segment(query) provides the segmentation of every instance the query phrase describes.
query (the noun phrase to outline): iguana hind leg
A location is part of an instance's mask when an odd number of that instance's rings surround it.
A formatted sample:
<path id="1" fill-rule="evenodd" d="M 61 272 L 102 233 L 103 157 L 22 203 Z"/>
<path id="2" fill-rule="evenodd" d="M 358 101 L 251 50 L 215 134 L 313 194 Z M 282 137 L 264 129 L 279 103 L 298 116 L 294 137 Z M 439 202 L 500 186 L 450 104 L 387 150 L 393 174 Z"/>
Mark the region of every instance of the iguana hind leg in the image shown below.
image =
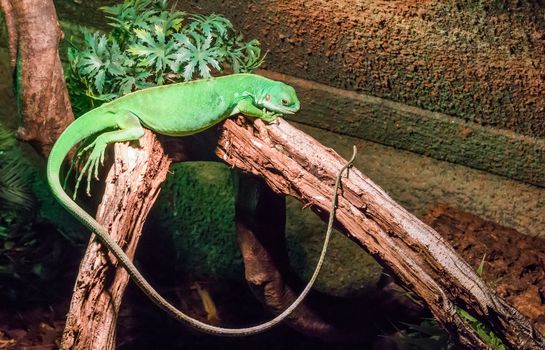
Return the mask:
<path id="1" fill-rule="evenodd" d="M 111 115 L 116 123 L 117 130 L 106 132 L 98 135 L 91 143 L 84 147 L 79 151 L 77 157 L 88 151 L 91 152 L 81 170 L 76 182 L 73 198 L 75 199 L 81 181 L 84 175 L 87 177 L 86 193 L 90 196 L 90 184 L 92 175 L 98 180 L 98 171 L 101 164 L 103 165 L 105 151 L 108 144 L 118 142 L 122 142 L 136 140 L 140 139 L 144 134 L 144 130 L 141 125 L 139 119 L 131 112 L 124 111 Z"/>

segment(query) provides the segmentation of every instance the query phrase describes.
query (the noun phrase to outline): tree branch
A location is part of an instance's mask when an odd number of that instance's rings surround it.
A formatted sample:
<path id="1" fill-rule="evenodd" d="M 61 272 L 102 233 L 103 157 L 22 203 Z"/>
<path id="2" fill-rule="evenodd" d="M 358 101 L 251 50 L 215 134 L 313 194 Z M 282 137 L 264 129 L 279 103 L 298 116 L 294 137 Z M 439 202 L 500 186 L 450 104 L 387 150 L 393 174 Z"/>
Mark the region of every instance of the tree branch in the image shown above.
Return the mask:
<path id="1" fill-rule="evenodd" d="M 160 185 L 165 179 L 171 161 L 164 153 L 161 145 L 151 131 L 146 131 L 145 136 L 140 139 L 140 149 L 125 143 L 115 145 L 115 159 L 106 179 L 106 187 L 102 201 L 98 209 L 97 221 L 109 229 L 112 235 L 125 251 L 129 257 L 133 257 L 147 216 L 160 191 Z M 81 264 L 62 340 L 62 349 L 115 349 L 115 329 L 117 317 L 122 299 L 129 277 L 125 270 L 117 266 L 114 256 L 105 249 L 93 236 Z"/>
<path id="2" fill-rule="evenodd" d="M 405 285 L 421 297 L 438 320 L 458 342 L 472 349 L 483 349 L 487 347 L 472 328 L 457 312 L 458 307 L 464 309 L 492 328 L 509 347 L 519 349 L 543 349 L 545 345 L 543 338 L 520 313 L 494 294 L 475 273 L 435 231 L 423 223 L 396 203 L 380 188 L 358 170 L 353 168 L 343 184 L 343 192 L 339 199 L 336 224 L 342 231 L 372 254 Z M 277 124 L 267 126 L 258 120 L 251 124 L 242 117 L 236 121 L 228 120 L 224 123 L 216 152 L 218 156 L 232 166 L 262 177 L 274 191 L 293 196 L 320 213 L 327 211 L 336 174 L 345 162 L 340 156 L 281 119 Z"/>
<path id="3" fill-rule="evenodd" d="M 421 297 L 439 321 L 459 342 L 472 349 L 483 349 L 487 347 L 472 328 L 456 313 L 457 307 L 463 308 L 492 327 L 508 346 L 519 349 L 541 349 L 544 343 L 542 338 L 518 312 L 492 293 L 472 270 L 437 233 L 400 207 L 386 193 L 357 170 L 353 168 L 344 183 L 337 213 L 336 226 L 370 252 L 401 281 Z M 335 176 L 345 161 L 333 151 L 324 147 L 312 138 L 281 120 L 275 125 L 265 125 L 259 120 L 252 124 L 240 117 L 237 121 L 227 120 L 221 129 L 216 153 L 229 164 L 264 178 L 269 187 L 278 193 L 291 195 L 309 205 L 323 217 L 329 207 Z M 298 329 L 309 334 L 334 334 L 340 330 L 332 328 L 324 332 L 324 327 L 331 327 L 332 323 L 312 323 L 319 319 L 306 303 L 297 318 L 289 321 Z M 107 341 L 103 344 L 111 344 L 113 337 L 113 316 L 109 316 L 108 327 L 103 327 L 103 332 L 98 332 L 96 328 L 87 332 L 90 339 L 97 334 L 102 334 Z M 243 247 L 257 247 L 248 232 L 247 222 L 237 220 L 239 238 L 246 241 Z M 282 283 L 283 276 L 288 281 L 291 276 L 273 272 L 268 286 Z M 247 269 L 259 268 L 259 259 L 252 261 L 252 257 L 245 252 Z M 110 202 L 116 203 L 132 191 L 117 194 Z M 250 278 L 257 273 L 249 273 L 250 281 L 258 287 L 261 282 Z M 143 221 L 146 213 L 141 213 L 131 219 Z M 267 303 L 273 306 L 279 300 L 269 299 Z M 141 198 L 156 198 L 143 192 Z M 118 184 L 105 193 L 125 186 Z M 112 298 L 114 304 L 118 309 L 119 299 Z M 96 309 L 96 301 L 86 304 Z M 277 264 L 280 258 L 269 255 Z M 105 302 L 102 309 L 108 309 Z M 292 289 L 284 289 L 292 294 Z"/>

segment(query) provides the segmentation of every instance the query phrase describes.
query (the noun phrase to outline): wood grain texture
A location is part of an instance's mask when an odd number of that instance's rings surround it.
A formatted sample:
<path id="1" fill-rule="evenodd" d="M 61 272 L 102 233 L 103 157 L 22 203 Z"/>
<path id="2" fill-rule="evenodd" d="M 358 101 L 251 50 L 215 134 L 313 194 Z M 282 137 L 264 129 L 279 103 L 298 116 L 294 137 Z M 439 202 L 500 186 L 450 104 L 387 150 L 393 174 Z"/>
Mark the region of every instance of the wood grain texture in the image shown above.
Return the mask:
<path id="1" fill-rule="evenodd" d="M 274 314 L 279 314 L 293 303 L 304 287 L 304 282 L 297 275 L 290 264 L 285 232 L 286 214 L 285 196 L 272 191 L 261 178 L 246 175 L 239 178 L 236 213 L 236 231 L 244 263 L 246 280 L 255 296 Z M 398 331 L 401 322 L 410 323 L 418 323 L 421 318 L 429 315 L 422 306 L 406 296 L 406 291 L 398 286 L 381 279 L 376 289 L 358 296 L 340 297 L 325 294 L 313 290 L 283 323 L 303 334 L 329 342 L 372 344 L 378 349 L 382 348 L 377 344 L 386 339 L 386 335 Z M 318 236 L 324 232 L 317 231 Z"/>
<path id="2" fill-rule="evenodd" d="M 423 299 L 433 314 L 457 341 L 471 349 L 488 349 L 474 330 L 455 312 L 458 307 L 466 310 L 492 328 L 509 347 L 519 349 L 542 349 L 545 345 L 543 338 L 520 313 L 494 294 L 475 273 L 436 232 L 396 203 L 379 187 L 357 169 L 351 169 L 344 179 L 337 212 L 336 226 L 350 238 L 372 254 L 391 274 Z M 295 197 L 325 218 L 329 208 L 336 175 L 346 161 L 333 151 L 280 118 L 276 124 L 266 125 L 258 120 L 252 123 L 240 116 L 236 121 L 228 120 L 219 129 L 216 154 L 227 163 L 244 171 L 262 177 L 270 188 L 277 193 Z M 92 255 L 84 260 L 72 307 L 75 316 L 70 316 L 63 342 L 64 348 L 79 348 L 75 341 L 84 333 L 87 341 L 98 338 L 93 344 L 83 347 L 91 349 L 110 349 L 115 340 L 114 321 L 126 280 L 123 271 L 115 271 L 120 284 L 106 284 L 107 274 L 96 267 L 104 268 L 105 257 L 93 243 L 90 250 Z M 140 183 L 141 174 L 158 175 L 151 168 L 133 169 L 126 182 L 120 181 L 114 167 L 108 178 L 117 180 L 115 184 L 109 181 L 104 201 L 112 211 L 99 210 L 99 216 L 109 213 L 108 217 L 123 221 L 118 224 L 106 224 L 113 232 L 134 229 L 133 235 L 139 232 L 149 208 L 138 201 L 151 204 L 156 196 L 157 187 L 140 187 L 138 191 L 128 189 L 132 182 Z M 254 272 L 247 275 L 251 283 L 258 285 L 262 282 L 254 280 L 259 263 L 249 255 L 244 262 L 253 264 Z M 154 150 L 143 145 L 143 153 L 149 152 L 151 159 L 163 155 L 162 150 Z M 124 198 L 132 198 L 135 211 L 127 215 Z M 270 285 L 278 284 L 282 276 L 272 270 Z M 239 234 L 248 236 L 243 222 L 238 222 Z M 311 313 L 302 311 L 308 321 L 316 320 Z M 268 303 L 274 309 L 279 300 L 272 297 Z M 294 324 L 303 330 L 306 326 L 295 320 Z M 133 255 L 135 244 L 128 247 L 129 254 Z M 131 243 L 135 237 L 122 236 Z M 124 159 L 132 159 L 129 150 Z M 245 248 L 253 246 L 248 240 Z M 315 332 L 312 326 L 305 331 Z M 156 186 L 162 181 L 158 177 Z M 79 316 L 86 317 L 82 322 Z"/>
<path id="3" fill-rule="evenodd" d="M 140 139 L 140 148 L 124 143 L 115 145 L 115 161 L 107 175 L 105 192 L 97 213 L 97 221 L 109 230 L 129 257 L 133 257 L 139 240 L 141 231 L 148 214 L 160 191 L 160 185 L 165 180 L 170 161 L 163 151 L 162 146 L 151 132 L 146 131 L 145 136 Z M 62 349 L 91 349 L 102 350 L 115 349 L 115 327 L 120 306 L 129 278 L 125 270 L 117 266 L 115 257 L 104 249 L 93 235 L 81 264 L 70 306 L 70 310 L 63 335 Z"/>

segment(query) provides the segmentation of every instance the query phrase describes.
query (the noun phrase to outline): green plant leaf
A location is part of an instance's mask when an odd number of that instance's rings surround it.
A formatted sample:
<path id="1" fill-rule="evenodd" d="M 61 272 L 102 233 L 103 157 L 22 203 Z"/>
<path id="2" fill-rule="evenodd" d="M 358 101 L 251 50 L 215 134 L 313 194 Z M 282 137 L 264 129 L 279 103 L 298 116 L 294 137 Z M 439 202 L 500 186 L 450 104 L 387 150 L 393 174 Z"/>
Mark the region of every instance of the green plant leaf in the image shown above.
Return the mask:
<path id="1" fill-rule="evenodd" d="M 180 67 L 184 65 L 183 76 L 186 81 L 191 80 L 197 69 L 199 74 L 202 78 L 208 78 L 211 76 L 210 71 L 210 66 L 220 71 L 221 69 L 218 59 L 222 56 L 218 48 L 212 46 L 212 36 L 206 37 L 206 38 L 199 34 L 193 32 L 188 35 L 180 34 L 175 34 L 174 37 L 178 42 L 180 47 L 180 53 L 177 57 L 176 62 L 179 62 Z"/>
<path id="2" fill-rule="evenodd" d="M 484 270 L 484 265 L 486 256 L 486 252 L 483 256 L 477 269 L 476 272 L 478 275 L 478 276 L 482 277 Z"/>
<path id="3" fill-rule="evenodd" d="M 28 165 L 20 159 L 14 158 L 9 160 L 0 167 L 0 199 L 2 204 L 0 207 L 9 208 L 19 208 L 29 210 L 33 208 L 35 204 L 34 197 L 30 188 L 29 183 L 33 174 L 27 169 Z"/>
<path id="4" fill-rule="evenodd" d="M 73 104 L 74 112 L 79 115 L 105 102 L 141 88 L 200 77 L 207 78 L 222 70 L 224 64 L 229 63 L 236 72 L 249 72 L 258 67 L 263 61 L 258 40 L 246 41 L 237 33 L 228 19 L 219 15 L 188 15 L 183 12 L 169 9 L 169 0 L 126 0 L 119 4 L 101 8 L 109 19 L 112 30 L 107 35 L 82 28 L 83 40 L 71 42 L 68 52 L 67 84 Z"/>
<path id="5" fill-rule="evenodd" d="M 220 15 L 212 14 L 208 16 L 198 15 L 193 15 L 189 17 L 192 21 L 188 28 L 190 32 L 202 33 L 205 38 L 216 35 L 222 38 L 226 37 L 229 31 L 233 29 L 232 23 L 226 18 Z"/>
<path id="6" fill-rule="evenodd" d="M 486 325 L 482 323 L 468 312 L 461 308 L 457 308 L 457 312 L 459 316 L 467 321 L 485 343 L 489 345 L 492 349 L 497 350 L 505 350 L 507 349 L 500 338 L 496 336 L 494 332 L 488 329 Z"/>

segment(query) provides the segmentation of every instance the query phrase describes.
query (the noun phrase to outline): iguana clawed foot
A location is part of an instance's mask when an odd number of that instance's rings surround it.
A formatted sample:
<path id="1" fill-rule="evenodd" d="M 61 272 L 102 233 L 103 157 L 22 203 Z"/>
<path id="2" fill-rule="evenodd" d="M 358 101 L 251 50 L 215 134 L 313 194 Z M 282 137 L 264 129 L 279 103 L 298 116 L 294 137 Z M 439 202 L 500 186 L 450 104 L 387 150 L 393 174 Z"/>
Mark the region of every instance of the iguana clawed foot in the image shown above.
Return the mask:
<path id="1" fill-rule="evenodd" d="M 91 176 L 98 180 L 98 175 L 99 165 L 104 165 L 104 157 L 107 144 L 101 137 L 103 135 L 99 135 L 97 138 L 88 145 L 79 150 L 75 157 L 80 159 L 87 150 L 92 149 L 92 150 L 80 171 L 80 173 L 76 181 L 73 195 L 73 199 L 75 199 L 78 191 L 79 185 L 84 175 L 86 176 L 87 185 L 86 186 L 86 194 L 90 197 L 90 192 Z"/>
<path id="2" fill-rule="evenodd" d="M 270 123 L 271 122 L 275 121 L 277 117 L 282 116 L 282 114 L 280 113 L 276 113 L 268 110 L 264 108 L 262 110 L 263 114 L 261 118 L 262 119 Z"/>

